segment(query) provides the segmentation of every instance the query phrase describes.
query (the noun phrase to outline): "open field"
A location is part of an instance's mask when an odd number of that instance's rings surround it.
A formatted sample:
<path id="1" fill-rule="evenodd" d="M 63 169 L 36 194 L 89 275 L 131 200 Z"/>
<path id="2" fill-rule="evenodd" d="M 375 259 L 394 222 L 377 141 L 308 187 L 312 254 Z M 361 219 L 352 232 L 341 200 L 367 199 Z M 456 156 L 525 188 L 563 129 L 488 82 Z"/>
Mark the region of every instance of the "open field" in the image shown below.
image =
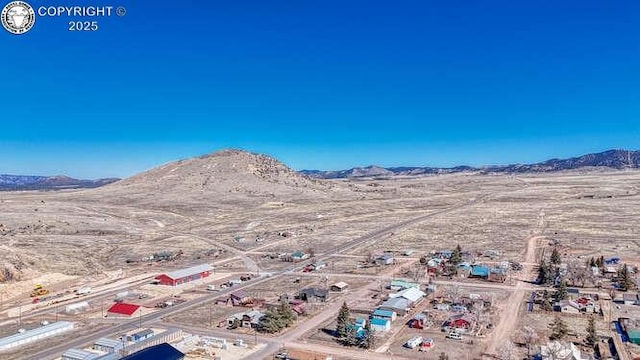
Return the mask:
<path id="1" fill-rule="evenodd" d="M 312 306 L 309 318 L 301 322 L 303 330 L 290 330 L 281 338 L 289 342 L 328 325 L 342 300 L 364 310 L 373 308 L 388 291 L 384 287 L 392 277 L 409 277 L 422 255 L 460 245 L 479 261 L 490 261 L 479 255 L 487 250 L 497 250 L 500 259 L 526 262 L 523 272 L 513 272 L 505 283 L 488 283 L 477 280 L 440 277 L 435 280 L 439 287 L 449 284 L 465 287 L 477 286 L 479 291 L 507 291 L 496 300 L 497 315 L 504 309 L 506 316 L 517 316 L 542 249 L 546 246 L 537 240 L 558 241 L 564 255 L 582 263 L 590 256 L 616 256 L 633 265 L 640 263 L 640 231 L 635 224 L 640 215 L 640 171 L 594 171 L 520 175 L 486 175 L 466 173 L 419 177 L 322 181 L 307 179 L 269 160 L 242 153 L 227 153 L 169 164 L 103 188 L 79 191 L 49 192 L 0 192 L 0 265 L 2 269 L 0 296 L 5 323 L 9 328 L 22 305 L 28 314 L 48 304 L 33 306 L 27 293 L 39 282 L 54 293 L 71 294 L 76 287 L 90 285 L 101 290 L 97 300 L 113 300 L 113 291 L 129 287 L 151 295 L 138 303 L 148 306 L 173 294 L 173 290 L 146 285 L 153 275 L 205 262 L 215 265 L 215 277 L 179 289 L 188 303 L 213 298 L 204 288 L 207 283 L 219 283 L 243 274 L 263 274 L 264 279 L 243 289 L 251 295 L 273 303 L 283 292 L 292 295 L 305 286 L 326 287 L 343 280 L 351 284 L 348 293 L 333 295 L 326 305 Z M 209 328 L 237 309 L 203 303 L 183 313 L 170 314 L 166 321 Z M 396 265 L 370 266 L 370 257 L 387 250 L 395 253 Z M 310 251 L 315 257 L 298 263 L 283 261 L 277 257 L 297 250 Z M 389 351 L 407 356 L 399 341 L 408 335 L 404 328 L 385 345 Z M 303 266 L 321 258 L 328 266 L 317 272 L 301 273 Z M 511 323 L 498 317 L 499 337 L 513 333 Z M 499 340 L 482 339 L 478 344 L 494 351 Z M 158 254 L 172 254 L 172 261 L 149 260 Z M 454 341 L 437 340 L 437 350 Z M 407 249 L 414 250 L 410 256 L 401 255 Z M 459 351 L 454 344 L 450 351 Z"/>

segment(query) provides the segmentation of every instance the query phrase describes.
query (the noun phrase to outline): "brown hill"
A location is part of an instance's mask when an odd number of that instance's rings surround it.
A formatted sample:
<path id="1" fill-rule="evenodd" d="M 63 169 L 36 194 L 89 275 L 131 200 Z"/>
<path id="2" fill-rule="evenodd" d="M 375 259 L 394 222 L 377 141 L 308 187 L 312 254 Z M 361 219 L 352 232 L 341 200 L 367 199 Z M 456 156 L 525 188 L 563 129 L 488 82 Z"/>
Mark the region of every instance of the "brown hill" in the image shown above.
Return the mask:
<path id="1" fill-rule="evenodd" d="M 226 204 L 236 206 L 243 204 L 259 204 L 269 201 L 306 201 L 332 195 L 327 190 L 337 187 L 325 181 L 310 178 L 294 171 L 279 161 L 268 156 L 239 150 L 223 150 L 202 156 L 169 163 L 92 191 L 93 194 L 110 194 L 110 203 L 139 203 L 188 204 L 192 205 L 206 203 L 213 207 Z"/>

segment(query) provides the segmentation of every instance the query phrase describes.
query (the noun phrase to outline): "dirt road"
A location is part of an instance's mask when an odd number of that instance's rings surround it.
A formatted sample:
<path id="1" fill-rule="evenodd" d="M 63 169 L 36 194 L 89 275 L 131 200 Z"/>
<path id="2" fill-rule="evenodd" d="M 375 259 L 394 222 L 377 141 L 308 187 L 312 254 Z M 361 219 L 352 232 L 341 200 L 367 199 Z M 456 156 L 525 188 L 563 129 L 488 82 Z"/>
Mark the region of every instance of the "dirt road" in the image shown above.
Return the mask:
<path id="1" fill-rule="evenodd" d="M 528 290 L 526 281 L 531 281 L 535 273 L 535 266 L 528 265 L 524 269 L 522 276 L 518 281 L 512 292 L 510 297 L 506 301 L 506 307 L 500 312 L 501 316 L 499 321 L 492 335 L 486 351 L 487 354 L 495 354 L 499 346 L 513 335 L 517 324 L 518 312 Z M 527 263 L 532 264 L 536 262 L 536 250 L 538 243 L 545 237 L 541 236 L 534 236 L 528 239 L 526 249 L 523 258 L 523 263 Z"/>

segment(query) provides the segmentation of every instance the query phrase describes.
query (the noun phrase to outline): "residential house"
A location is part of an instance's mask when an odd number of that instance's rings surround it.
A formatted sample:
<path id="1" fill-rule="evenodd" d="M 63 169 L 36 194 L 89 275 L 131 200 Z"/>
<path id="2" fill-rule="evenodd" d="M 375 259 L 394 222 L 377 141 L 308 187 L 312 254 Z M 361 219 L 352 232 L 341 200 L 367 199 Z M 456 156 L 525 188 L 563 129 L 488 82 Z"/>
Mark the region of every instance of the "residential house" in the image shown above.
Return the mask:
<path id="1" fill-rule="evenodd" d="M 419 284 L 412 282 L 409 281 L 405 279 L 398 279 L 396 280 L 392 280 L 389 287 L 392 290 L 404 290 L 410 288 L 419 288 Z"/>
<path id="2" fill-rule="evenodd" d="M 554 305 L 554 309 L 555 311 L 559 311 L 565 313 L 575 314 L 579 314 L 581 309 L 581 306 L 577 303 L 573 301 L 569 300 L 561 300 Z"/>
<path id="3" fill-rule="evenodd" d="M 418 313 L 408 322 L 408 326 L 411 328 L 419 329 L 423 329 L 428 319 L 427 315 L 423 313 Z"/>
<path id="4" fill-rule="evenodd" d="M 297 262 L 305 260 L 309 258 L 310 256 L 310 254 L 304 252 L 299 250 L 297 250 L 290 255 L 290 257 L 293 262 Z"/>
<path id="5" fill-rule="evenodd" d="M 489 267 L 480 265 L 474 265 L 471 270 L 470 277 L 476 277 L 485 278 L 485 279 L 489 277 L 490 271 Z"/>
<path id="6" fill-rule="evenodd" d="M 372 318 L 389 319 L 387 320 L 393 321 L 395 320 L 397 315 L 396 312 L 388 310 L 376 309 L 372 314 Z"/>
<path id="7" fill-rule="evenodd" d="M 582 357 L 582 356 L 578 348 L 572 343 L 568 343 L 557 341 L 553 341 L 541 346 L 541 354 L 542 360 L 588 360 L 588 357 Z"/>
<path id="8" fill-rule="evenodd" d="M 391 327 L 391 321 L 388 319 L 376 318 L 374 318 L 370 320 L 371 328 L 373 331 L 378 332 L 385 332 L 390 331 Z"/>
<path id="9" fill-rule="evenodd" d="M 365 328 L 367 320 L 363 318 L 359 317 L 355 319 L 354 325 L 358 327 Z"/>
<path id="10" fill-rule="evenodd" d="M 256 328 L 260 325 L 260 321 L 265 315 L 265 314 L 261 312 L 256 310 L 252 310 L 242 315 L 242 321 L 241 326 L 245 328 Z"/>
<path id="11" fill-rule="evenodd" d="M 321 289 L 315 288 L 305 288 L 300 291 L 298 295 L 298 299 L 308 302 L 323 302 L 327 301 L 329 294 L 328 290 Z"/>
<path id="12" fill-rule="evenodd" d="M 455 329 L 458 333 L 466 333 L 472 330 L 475 326 L 477 322 L 476 317 L 471 314 L 460 314 L 451 316 L 448 320 L 443 323 L 442 327 L 446 330 L 451 330 Z"/>

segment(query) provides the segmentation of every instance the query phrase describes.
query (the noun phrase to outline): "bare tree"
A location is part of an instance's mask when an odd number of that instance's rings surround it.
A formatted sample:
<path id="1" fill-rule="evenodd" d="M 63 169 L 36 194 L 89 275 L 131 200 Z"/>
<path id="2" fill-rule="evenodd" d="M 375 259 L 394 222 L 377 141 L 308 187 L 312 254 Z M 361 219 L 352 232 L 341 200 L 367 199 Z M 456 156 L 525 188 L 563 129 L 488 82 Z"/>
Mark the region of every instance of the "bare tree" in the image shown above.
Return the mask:
<path id="1" fill-rule="evenodd" d="M 448 286 L 444 291 L 445 298 L 449 300 L 450 302 L 454 303 L 458 303 L 463 294 L 463 293 L 460 287 L 455 285 L 453 286 Z"/>
<path id="2" fill-rule="evenodd" d="M 497 349 L 498 353 L 498 359 L 503 360 L 515 360 L 517 356 L 516 353 L 516 347 L 512 341 L 508 340 L 507 340 Z"/>
<path id="3" fill-rule="evenodd" d="M 520 337 L 525 344 L 527 348 L 527 358 L 529 359 L 531 356 L 531 350 L 533 346 L 539 342 L 540 338 L 538 334 L 534 328 L 530 326 L 524 326 L 520 333 Z"/>

